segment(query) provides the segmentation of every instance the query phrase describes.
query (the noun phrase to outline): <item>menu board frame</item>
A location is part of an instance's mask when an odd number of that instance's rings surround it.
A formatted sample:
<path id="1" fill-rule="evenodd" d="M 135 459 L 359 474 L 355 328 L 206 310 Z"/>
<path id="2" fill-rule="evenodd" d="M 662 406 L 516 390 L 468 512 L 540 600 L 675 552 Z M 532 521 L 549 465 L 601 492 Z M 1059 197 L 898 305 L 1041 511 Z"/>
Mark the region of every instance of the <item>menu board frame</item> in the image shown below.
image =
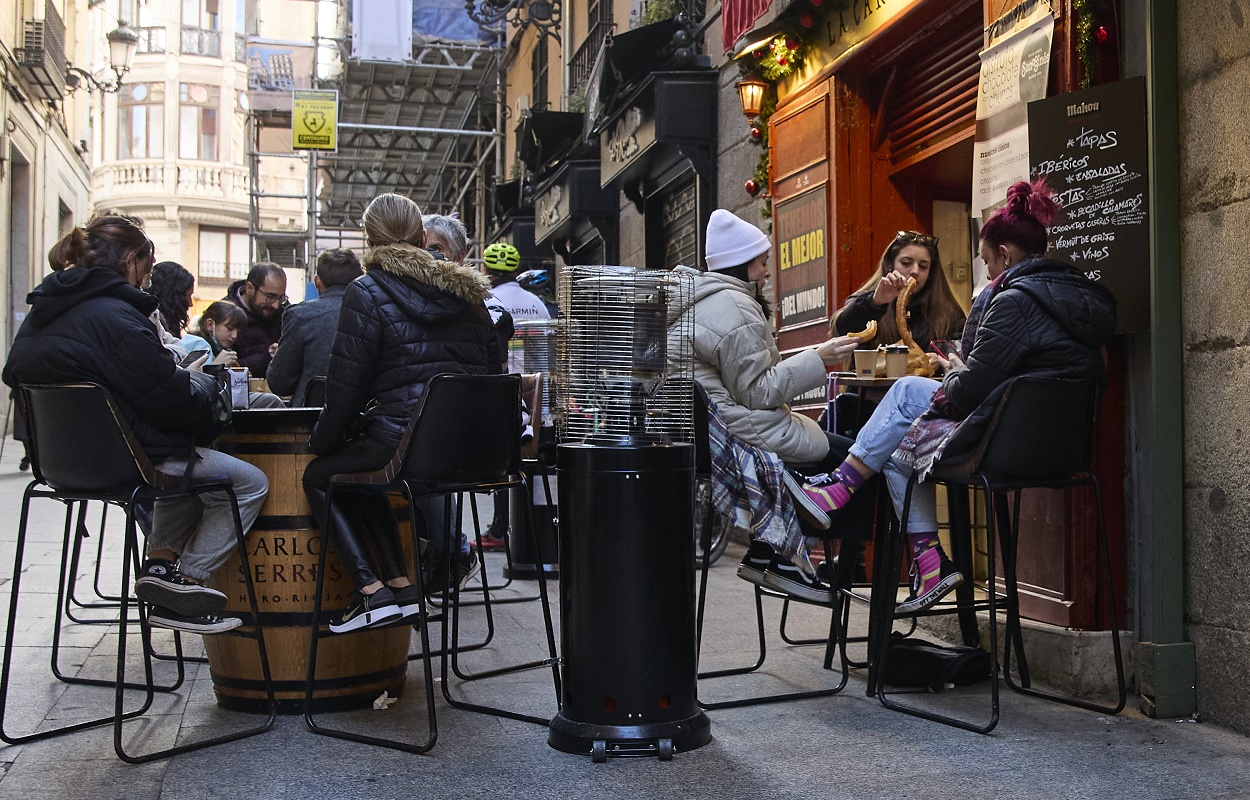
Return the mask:
<path id="1" fill-rule="evenodd" d="M 1150 328 L 1149 287 L 1149 164 L 1144 77 L 1135 77 L 1033 102 L 1028 105 L 1031 176 L 1045 175 L 1065 208 L 1050 228 L 1048 256 L 1072 264 L 1111 291 L 1117 299 L 1117 334 Z"/>

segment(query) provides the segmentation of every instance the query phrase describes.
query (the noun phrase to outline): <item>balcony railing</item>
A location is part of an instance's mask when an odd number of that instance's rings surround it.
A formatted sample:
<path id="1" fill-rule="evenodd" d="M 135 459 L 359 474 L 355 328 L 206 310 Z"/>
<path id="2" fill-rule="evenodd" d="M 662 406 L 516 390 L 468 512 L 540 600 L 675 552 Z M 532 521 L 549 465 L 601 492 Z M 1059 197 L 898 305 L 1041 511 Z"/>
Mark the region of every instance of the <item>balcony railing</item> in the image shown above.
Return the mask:
<path id="1" fill-rule="evenodd" d="M 161 54 L 167 52 L 167 29 L 163 26 L 155 27 L 141 27 L 137 29 L 139 40 L 137 48 L 137 54 Z"/>
<path id="2" fill-rule="evenodd" d="M 592 28 L 583 43 L 575 53 L 570 63 L 570 82 L 568 94 L 569 98 L 584 98 L 587 81 L 596 59 L 603 46 L 605 41 L 613 26 L 611 22 L 600 22 Z"/>
<path id="3" fill-rule="evenodd" d="M 181 53 L 185 55 L 194 55 L 221 58 L 221 37 L 220 32 L 189 26 L 181 26 Z"/>
<path id="4" fill-rule="evenodd" d="M 177 167 L 177 190 L 180 195 L 200 197 L 208 196 L 225 200 L 239 202 L 246 200 L 248 189 L 248 172 L 246 168 L 238 166 L 226 166 L 211 162 L 203 163 L 179 163 Z"/>
<path id="5" fill-rule="evenodd" d="M 246 63 L 247 59 L 247 36 L 240 34 L 235 34 L 234 39 L 234 61 L 240 63 Z"/>
<path id="6" fill-rule="evenodd" d="M 103 165 L 93 170 L 93 190 L 97 204 L 107 205 L 135 198 L 168 198 L 168 202 L 181 202 L 236 212 L 246 208 L 249 201 L 248 186 L 248 170 L 244 167 L 210 162 L 150 160 L 126 160 Z"/>
<path id="7" fill-rule="evenodd" d="M 249 264 L 246 260 L 229 262 L 206 260 L 200 260 L 198 264 L 199 270 L 198 278 L 203 284 L 224 286 L 235 280 L 246 278 L 249 271 Z"/>
<path id="8" fill-rule="evenodd" d="M 123 161 L 107 164 L 93 170 L 93 193 L 99 202 L 110 203 L 119 198 L 171 194 L 172 188 L 165 185 L 166 171 L 164 161 Z"/>

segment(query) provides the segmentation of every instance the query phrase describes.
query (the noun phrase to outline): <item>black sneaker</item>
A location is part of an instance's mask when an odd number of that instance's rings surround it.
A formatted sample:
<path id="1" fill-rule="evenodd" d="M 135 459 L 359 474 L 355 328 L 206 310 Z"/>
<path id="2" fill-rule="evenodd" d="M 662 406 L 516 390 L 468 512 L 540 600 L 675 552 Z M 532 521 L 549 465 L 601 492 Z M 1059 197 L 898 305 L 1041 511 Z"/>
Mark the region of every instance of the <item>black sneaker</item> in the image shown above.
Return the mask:
<path id="1" fill-rule="evenodd" d="M 344 633 L 368 627 L 372 627 L 399 617 L 401 613 L 392 590 L 384 586 L 372 594 L 366 595 L 354 590 L 349 596 L 348 607 L 337 617 L 329 621 L 329 630 L 334 633 Z"/>
<path id="2" fill-rule="evenodd" d="M 481 562 L 476 553 L 471 550 L 469 552 L 461 554 L 456 565 L 457 571 L 459 589 L 464 590 L 469 582 L 481 573 Z"/>
<path id="3" fill-rule="evenodd" d="M 910 571 L 912 578 L 912 594 L 907 600 L 897 605 L 896 614 L 901 615 L 917 613 L 927 609 L 939 602 L 943 597 L 964 583 L 964 578 L 939 545 L 927 549 L 914 559 Z"/>
<path id="4" fill-rule="evenodd" d="M 832 521 L 827 510 L 820 505 L 804 488 L 802 484 L 810 479 L 800 475 L 796 475 L 786 468 L 782 473 L 783 484 L 790 494 L 797 512 L 808 522 L 819 530 L 827 530 L 832 526 Z"/>
<path id="5" fill-rule="evenodd" d="M 831 586 L 833 585 L 839 557 L 836 555 L 831 559 L 822 561 L 816 565 L 816 579 Z"/>
<path id="6" fill-rule="evenodd" d="M 227 596 L 221 592 L 189 580 L 182 575 L 174 563 L 163 559 L 147 559 L 135 584 L 135 596 L 152 605 L 175 611 L 182 616 L 197 617 L 214 614 L 225 607 Z"/>
<path id="7" fill-rule="evenodd" d="M 411 617 L 418 616 L 421 610 L 420 594 L 414 585 L 410 584 L 402 587 L 390 587 L 401 614 L 400 621 L 407 622 Z"/>
<path id="8" fill-rule="evenodd" d="M 774 558 L 773 550 L 766 543 L 753 539 L 737 570 L 738 577 L 754 584 L 763 586 L 765 573 Z"/>
<path id="9" fill-rule="evenodd" d="M 817 603 L 832 603 L 832 588 L 816 578 L 809 578 L 795 565 L 787 561 L 783 562 L 775 558 L 766 571 L 763 580 L 763 586 L 788 595 Z"/>
<path id="10" fill-rule="evenodd" d="M 150 606 L 148 613 L 148 621 L 151 626 L 204 635 L 221 633 L 241 627 L 242 619 L 232 617 L 224 618 L 212 614 L 198 615 L 183 614 L 171 609 L 159 606 Z"/>
<path id="11" fill-rule="evenodd" d="M 459 554 L 453 567 L 453 577 L 459 590 L 463 591 L 471 580 L 481 572 L 481 563 L 476 554 L 471 550 L 467 553 Z M 427 596 L 427 601 L 433 606 L 441 608 L 443 595 L 442 587 L 445 581 L 445 573 L 440 569 L 425 587 Z M 431 591 L 431 585 L 436 586 L 436 590 Z"/>

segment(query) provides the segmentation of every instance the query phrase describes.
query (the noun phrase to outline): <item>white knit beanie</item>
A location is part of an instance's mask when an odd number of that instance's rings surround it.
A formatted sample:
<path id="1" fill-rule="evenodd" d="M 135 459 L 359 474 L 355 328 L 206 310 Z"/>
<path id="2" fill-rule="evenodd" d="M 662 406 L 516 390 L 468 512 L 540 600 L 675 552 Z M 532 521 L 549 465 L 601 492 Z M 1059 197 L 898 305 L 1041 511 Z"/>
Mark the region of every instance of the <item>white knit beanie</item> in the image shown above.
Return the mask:
<path id="1" fill-rule="evenodd" d="M 728 210 L 716 209 L 710 217 L 706 232 L 706 263 L 709 270 L 720 270 L 733 268 L 746 263 L 770 249 L 771 245 L 769 238 L 753 225 L 742 220 Z"/>

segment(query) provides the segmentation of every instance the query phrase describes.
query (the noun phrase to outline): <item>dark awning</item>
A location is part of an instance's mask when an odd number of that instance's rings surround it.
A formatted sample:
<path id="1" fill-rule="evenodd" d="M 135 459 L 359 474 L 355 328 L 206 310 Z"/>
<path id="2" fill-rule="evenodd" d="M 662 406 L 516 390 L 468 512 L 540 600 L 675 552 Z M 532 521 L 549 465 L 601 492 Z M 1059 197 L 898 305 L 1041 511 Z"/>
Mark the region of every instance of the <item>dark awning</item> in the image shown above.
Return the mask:
<path id="1" fill-rule="evenodd" d="M 538 175 L 544 172 L 544 167 L 575 149 L 581 142 L 583 130 L 583 114 L 578 112 L 532 111 L 518 126 L 518 157 L 531 173 Z"/>
<path id="2" fill-rule="evenodd" d="M 675 20 L 667 19 L 662 21 L 610 36 L 601 50 L 592 72 L 587 92 L 586 139 L 598 132 L 600 124 L 618 107 L 621 100 L 629 96 L 631 89 L 641 82 L 650 74 L 667 66 L 675 51 L 674 36 L 681 28 Z"/>

